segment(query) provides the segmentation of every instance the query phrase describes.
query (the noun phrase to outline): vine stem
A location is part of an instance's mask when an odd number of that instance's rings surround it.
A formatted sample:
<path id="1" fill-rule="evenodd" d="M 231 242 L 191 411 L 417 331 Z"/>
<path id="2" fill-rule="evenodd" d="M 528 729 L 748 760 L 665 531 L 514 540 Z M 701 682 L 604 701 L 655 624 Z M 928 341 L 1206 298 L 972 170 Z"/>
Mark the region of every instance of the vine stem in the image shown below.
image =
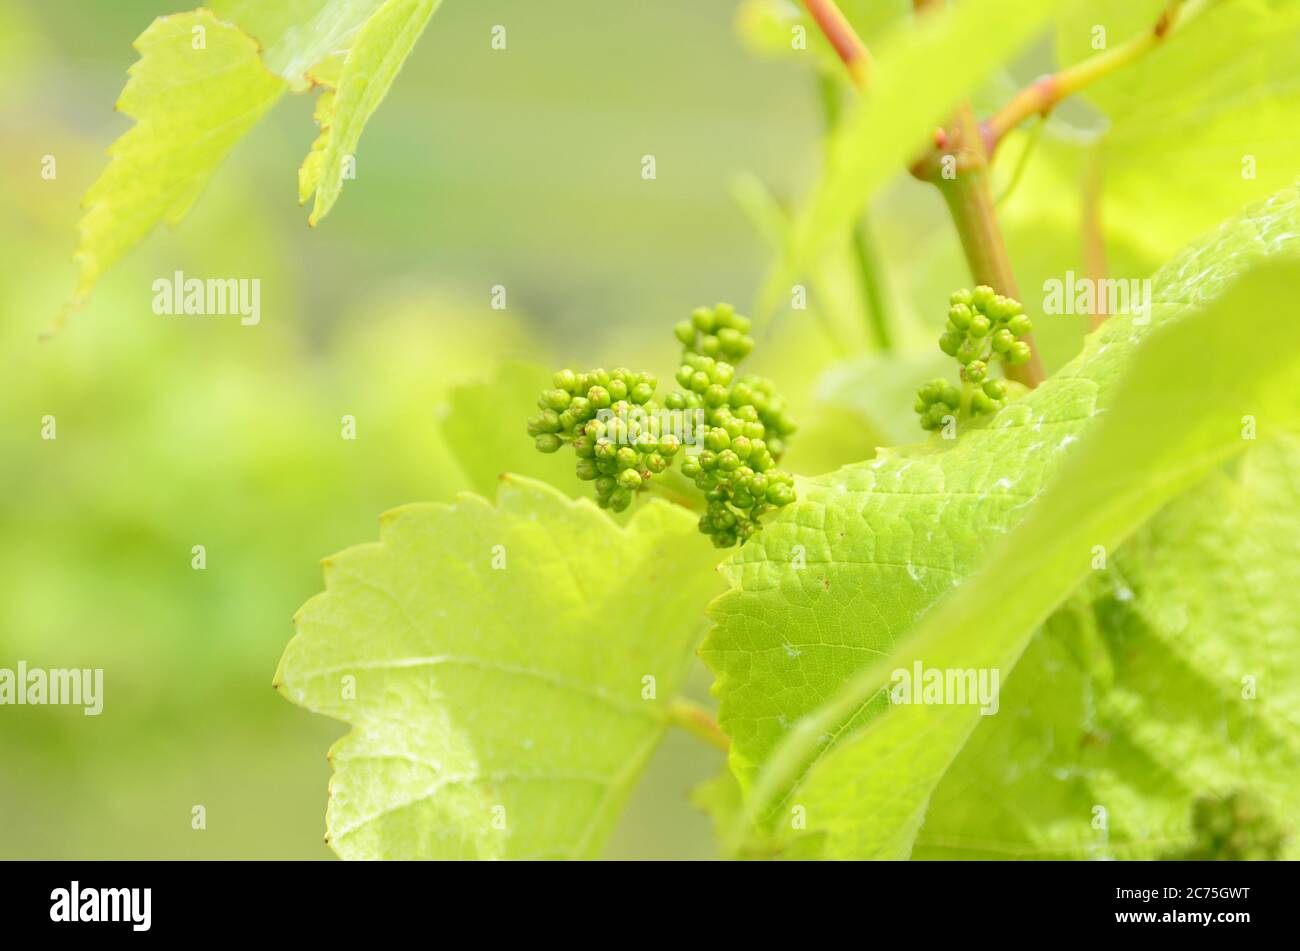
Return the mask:
<path id="1" fill-rule="evenodd" d="M 884 285 L 885 277 L 880 252 L 871 229 L 869 217 L 864 211 L 853 230 L 851 243 L 866 315 L 868 332 L 882 352 L 890 352 L 893 348 L 892 320 L 888 310 L 887 294 Z M 840 90 L 838 81 L 828 73 L 819 70 L 821 99 L 828 132 L 832 135 L 840 120 Z"/>
<path id="2" fill-rule="evenodd" d="M 990 193 L 987 170 L 993 154 L 1009 132 L 1033 116 L 1046 116 L 1060 101 L 1139 59 L 1210 8 L 1218 0 L 1169 0 L 1159 19 L 1150 29 L 1105 52 L 1035 81 L 1017 94 L 983 124 L 976 122 L 968 103 L 959 108 L 952 131 L 936 129 L 935 145 L 912 166 L 914 176 L 937 185 L 944 197 L 958 231 L 973 279 L 992 287 L 999 293 L 1020 299 Z M 872 61 L 868 51 L 833 0 L 804 0 L 805 6 L 841 58 L 858 88 L 865 88 Z M 1025 364 L 1008 368 L 1008 376 L 1033 388 L 1044 378 L 1041 360 L 1032 339 L 1026 338 L 1031 347 L 1032 359 Z M 961 152 L 955 179 L 940 174 L 945 152 Z M 932 15 L 941 7 L 941 0 L 912 0 L 917 15 Z"/>
<path id="3" fill-rule="evenodd" d="M 670 469 L 665 471 L 663 479 L 652 479 L 643 485 L 645 494 L 654 496 L 697 513 L 701 513 L 706 509 L 703 500 L 695 493 L 688 491 L 684 485 L 675 488 L 664 483 L 670 481 L 668 477 L 676 474 L 676 470 Z"/>
<path id="4" fill-rule="evenodd" d="M 941 174 L 928 179 L 938 187 L 946 202 L 961 242 L 974 283 L 988 285 L 1000 294 L 1022 301 L 995 211 L 989 184 L 988 159 L 972 110 L 968 104 L 960 108 L 955 118 L 955 141 L 961 154 L 957 159 L 956 174 L 950 178 Z M 1046 378 L 1032 334 L 1022 338 L 1030 345 L 1031 357 L 1027 363 L 1006 367 L 1007 377 L 1033 389 Z"/>
<path id="5" fill-rule="evenodd" d="M 1094 147 L 1088 159 L 1084 173 L 1081 198 L 1082 238 L 1082 248 L 1085 274 L 1092 281 L 1095 288 L 1101 288 L 1107 272 L 1106 254 L 1102 216 L 1102 161 L 1099 148 Z M 1107 299 L 1104 294 L 1098 293 L 1095 297 L 1093 313 L 1089 317 L 1089 329 L 1096 329 L 1106 318 Z"/>
<path id="6" fill-rule="evenodd" d="M 724 752 L 730 750 L 730 741 L 711 712 L 699 704 L 680 698 L 671 701 L 668 707 L 668 721 L 708 744 Z"/>
<path id="7" fill-rule="evenodd" d="M 869 82 L 873 61 L 868 49 L 837 5 L 834 0 L 803 0 L 805 7 L 845 65 L 855 85 L 860 89 L 865 89 Z"/>
<path id="8" fill-rule="evenodd" d="M 950 209 L 973 279 L 978 283 L 987 284 L 1000 294 L 1020 299 L 992 201 L 987 174 L 988 159 L 979 130 L 967 105 L 959 110 L 959 124 L 966 132 L 957 136 L 965 148 L 965 160 L 956 178 L 949 180 L 939 175 L 938 156 L 931 156 L 935 161 L 922 160 L 912 169 L 915 175 L 938 186 Z M 865 89 L 871 59 L 867 49 L 833 0 L 803 0 L 806 7 L 842 60 L 859 89 Z M 1025 338 L 1032 352 L 1030 362 L 1007 368 L 1008 377 L 1033 388 L 1045 378 L 1041 362 L 1031 336 Z M 918 15 L 927 13 L 934 5 L 933 0 L 913 0 Z M 940 130 L 936 139 L 946 146 L 951 138 Z"/>
<path id="9" fill-rule="evenodd" d="M 1216 0 L 1170 0 L 1157 22 L 1148 30 L 1111 49 L 1052 74 L 1041 77 L 1017 93 L 984 123 L 985 145 L 991 156 L 1009 132 L 1034 115 L 1045 117 L 1060 101 L 1135 61 L 1163 43 L 1180 27 L 1184 27 L 1211 6 Z"/>

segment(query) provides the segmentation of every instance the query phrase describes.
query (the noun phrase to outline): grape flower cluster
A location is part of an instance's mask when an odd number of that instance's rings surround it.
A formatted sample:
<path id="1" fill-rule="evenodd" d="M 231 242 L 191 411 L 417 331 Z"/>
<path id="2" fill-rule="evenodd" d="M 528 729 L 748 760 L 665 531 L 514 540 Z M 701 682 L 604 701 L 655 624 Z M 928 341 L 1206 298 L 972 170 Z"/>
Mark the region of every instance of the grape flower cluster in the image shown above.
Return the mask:
<path id="1" fill-rule="evenodd" d="M 1172 856 L 1179 859 L 1200 861 L 1217 860 L 1239 861 L 1250 860 L 1276 860 L 1282 854 L 1286 836 L 1261 801 L 1252 794 L 1242 790 L 1237 790 L 1223 797 L 1203 796 L 1194 801 L 1192 813 L 1192 829 L 1195 839 L 1194 844 L 1182 854 Z"/>
<path id="2" fill-rule="evenodd" d="M 1019 301 L 995 293 L 989 286 L 981 285 L 972 290 L 958 290 L 951 295 L 947 325 L 939 340 L 940 349 L 960 363 L 961 388 L 941 378 L 929 381 L 919 389 L 914 408 L 924 429 L 931 432 L 942 427 L 946 417 L 956 418 L 964 409 L 972 416 L 992 414 L 1004 406 L 1008 393 L 1006 382 L 989 377 L 989 364 L 997 357 L 1006 365 L 1024 364 L 1033 356 L 1030 344 L 1021 339 L 1032 331 L 1032 323 Z"/>
<path id="3" fill-rule="evenodd" d="M 627 508 L 638 493 L 649 489 L 651 480 L 681 458 L 680 473 L 705 495 L 705 509 L 698 526 L 719 547 L 732 547 L 755 534 L 762 515 L 795 500 L 794 477 L 776 466 L 795 427 L 771 381 L 755 375 L 738 376 L 736 367 L 755 347 L 749 320 L 724 303 L 712 308 L 699 308 L 673 329 L 684 350 L 675 377 L 681 389 L 667 394 L 661 406 L 654 398 L 658 380 L 651 374 L 626 370 L 558 371 L 538 402 L 540 413 L 529 418 L 527 428 L 539 451 L 552 454 L 568 444 L 575 451 L 577 478 L 593 483 L 598 505 L 618 512 Z"/>

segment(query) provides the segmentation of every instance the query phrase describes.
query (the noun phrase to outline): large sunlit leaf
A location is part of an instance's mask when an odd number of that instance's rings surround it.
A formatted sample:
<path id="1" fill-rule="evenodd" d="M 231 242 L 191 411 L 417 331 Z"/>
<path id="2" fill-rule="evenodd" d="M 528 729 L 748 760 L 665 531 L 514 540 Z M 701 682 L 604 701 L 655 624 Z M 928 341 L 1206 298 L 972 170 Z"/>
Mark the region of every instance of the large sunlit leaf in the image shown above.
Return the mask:
<path id="1" fill-rule="evenodd" d="M 1240 278 L 1222 297 L 1162 327 L 1137 352 L 1105 415 L 1019 526 L 997 545 L 978 575 L 938 605 L 906 640 L 833 692 L 831 700 L 799 726 L 774 753 L 754 791 L 754 811 L 792 796 L 810 817 L 808 827 L 827 832 L 827 855 L 892 858 L 908 856 L 933 790 L 982 716 L 979 705 L 953 703 L 894 706 L 853 735 L 846 734 L 898 669 L 998 671 L 1009 677 L 1033 632 L 1089 573 L 1098 548 L 1112 550 L 1161 506 L 1251 443 L 1242 437 L 1243 417 L 1257 415 L 1275 428 L 1300 425 L 1300 325 L 1273 305 L 1300 277 L 1296 260 L 1266 264 Z M 1151 731 L 1151 744 L 1173 740 L 1169 753 L 1195 741 L 1195 724 L 1160 721 L 1157 696 L 1155 716 L 1133 713 L 1133 729 Z M 1281 741 L 1260 754 L 1267 759 L 1294 758 L 1294 751 Z M 1201 369 L 1194 375 L 1178 372 L 1195 363 Z M 1179 412 L 1160 416 L 1172 404 Z"/>
<path id="2" fill-rule="evenodd" d="M 1300 530 L 1300 441 L 1282 436 L 1251 450 L 1237 472 L 1218 472 L 1164 509 L 1128 542 L 1034 638 L 1003 693 L 999 715 L 983 718 L 932 796 L 913 855 L 920 858 L 1081 857 L 1111 858 L 1177 857 L 1195 844 L 1194 802 L 1205 795 L 1227 798 L 1244 790 L 1265 806 L 1294 849 L 1300 778 L 1300 675 L 1296 649 L 1300 626 L 1300 551 L 1293 542 Z"/>
<path id="3" fill-rule="evenodd" d="M 711 608 L 716 624 L 702 654 L 717 674 L 722 723 L 733 739 L 732 764 L 745 787 L 796 723 L 827 703 L 856 673 L 888 655 L 934 604 L 975 571 L 996 541 L 1022 518 L 1056 472 L 1074 452 L 1097 411 L 1113 406 L 1117 382 L 1137 347 L 1153 330 L 1217 299 L 1237 271 L 1267 258 L 1300 258 L 1300 233 L 1296 194 L 1291 190 L 1221 228 L 1167 266 L 1155 279 L 1150 324 L 1125 316 L 1112 317 L 1079 358 L 1048 382 L 953 444 L 938 438 L 920 446 L 880 453 L 877 458 L 804 484 L 800 500 L 723 568 L 734 588 Z M 884 709 L 883 697 L 855 712 L 841 728 L 850 732 Z"/>
<path id="4" fill-rule="evenodd" d="M 501 480 L 496 504 L 466 495 L 453 505 L 423 504 L 396 509 L 382 519 L 381 542 L 349 549 L 326 561 L 326 591 L 303 606 L 276 676 L 277 687 L 294 702 L 354 725 L 334 747 L 327 838 L 340 855 L 351 858 L 531 858 L 596 856 L 635 779 L 666 728 L 666 704 L 679 691 L 703 622 L 703 605 L 718 586 L 713 554 L 688 511 L 659 501 L 645 502 L 623 528 L 587 500 L 574 502 L 539 482 L 512 476 Z"/>

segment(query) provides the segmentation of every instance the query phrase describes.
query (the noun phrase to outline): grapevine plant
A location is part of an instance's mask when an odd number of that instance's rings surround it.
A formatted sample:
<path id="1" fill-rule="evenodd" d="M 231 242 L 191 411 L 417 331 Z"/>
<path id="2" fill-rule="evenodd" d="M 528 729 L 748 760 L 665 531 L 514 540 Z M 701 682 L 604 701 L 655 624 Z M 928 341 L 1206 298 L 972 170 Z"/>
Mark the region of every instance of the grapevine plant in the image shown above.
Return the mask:
<path id="1" fill-rule="evenodd" d="M 1293 183 L 1296 129 L 1275 120 L 1297 106 L 1297 4 L 1238 0 L 863 2 L 744 0 L 736 22 L 757 54 L 797 60 L 814 76 L 828 127 L 826 162 L 805 200 L 789 210 L 752 179 L 737 194 L 771 241 L 774 261 L 748 320 L 727 304 L 700 308 L 673 327 L 681 357 L 667 366 L 586 370 L 518 365 L 449 395 L 441 431 L 469 491 L 384 514 L 378 540 L 326 559 L 325 590 L 300 608 L 274 684 L 290 701 L 352 724 L 333 749 L 326 840 L 344 858 L 599 857 L 664 732 L 681 728 L 717 750 L 718 774 L 690 797 L 713 818 L 721 855 L 750 858 L 1267 858 L 1300 856 L 1300 568 L 1293 540 L 1300 535 L 1300 326 L 1288 308 L 1300 273 L 1300 195 Z M 136 122 L 87 198 L 75 306 L 107 267 L 158 222 L 179 219 L 226 152 L 282 95 L 315 91 L 320 136 L 300 171 L 300 199 L 315 195 L 314 224 L 334 205 L 361 133 L 438 4 L 432 0 L 316 0 L 268 15 L 271 5 L 225 0 L 151 25 L 120 105 Z M 1071 269 L 1079 252 L 1090 279 L 1151 277 L 1146 307 L 1074 314 L 1090 331 L 1071 340 L 1015 275 Z M 952 227 L 928 229 L 925 249 L 894 249 L 870 200 L 895 179 L 932 188 Z M 899 671 L 1001 676 L 983 705 L 896 690 Z M 789 465 L 796 407 L 799 450 L 847 451 L 846 413 L 879 447 L 822 471 Z M 783 357 L 820 332 L 835 353 L 817 385 L 804 388 Z M 1052 35 L 1053 72 L 1021 85 L 1022 52 Z M 1066 99 L 1106 118 L 1085 135 L 1056 113 Z M 712 701 L 691 694 L 688 673 L 697 656 L 712 674 Z M 740 368 L 757 350 L 786 388 Z M 960 248 L 962 272 L 936 285 L 942 255 Z"/>

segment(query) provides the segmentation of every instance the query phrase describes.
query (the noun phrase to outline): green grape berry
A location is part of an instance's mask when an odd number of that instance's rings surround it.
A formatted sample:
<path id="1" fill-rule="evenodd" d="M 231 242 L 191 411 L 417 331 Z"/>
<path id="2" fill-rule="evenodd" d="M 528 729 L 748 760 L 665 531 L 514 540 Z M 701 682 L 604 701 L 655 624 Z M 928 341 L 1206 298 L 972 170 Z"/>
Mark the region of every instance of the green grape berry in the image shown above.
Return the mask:
<path id="1" fill-rule="evenodd" d="M 974 414 L 990 414 L 996 411 L 998 407 L 996 401 L 988 396 L 986 392 L 982 390 L 977 390 L 972 394 L 971 401 L 971 409 Z"/>

